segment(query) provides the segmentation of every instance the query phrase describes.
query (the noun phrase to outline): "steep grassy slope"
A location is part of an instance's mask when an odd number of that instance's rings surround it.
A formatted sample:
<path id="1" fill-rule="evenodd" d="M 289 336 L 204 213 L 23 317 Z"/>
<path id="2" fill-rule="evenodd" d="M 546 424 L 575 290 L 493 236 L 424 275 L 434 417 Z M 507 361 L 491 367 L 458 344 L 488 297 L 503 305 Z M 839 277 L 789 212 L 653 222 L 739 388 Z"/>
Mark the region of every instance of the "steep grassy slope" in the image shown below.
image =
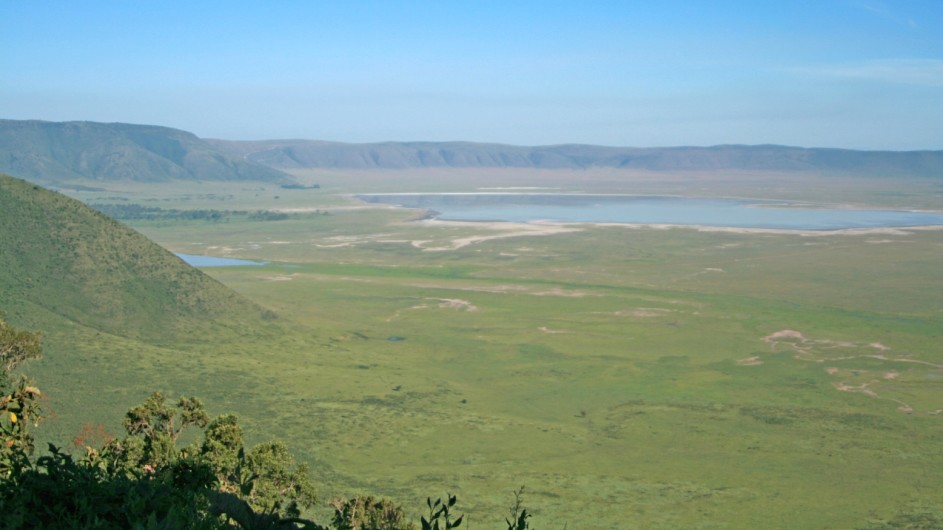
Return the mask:
<path id="1" fill-rule="evenodd" d="M 176 179 L 197 180 L 282 180 L 287 176 L 280 171 L 240 159 L 229 157 L 189 132 L 159 126 L 83 122 L 56 122 L 0 120 L 0 171 L 18 175 L 30 181 L 45 182 L 74 179 L 160 181 Z"/>
<path id="2" fill-rule="evenodd" d="M 232 326 L 259 318 L 261 310 L 136 232 L 72 199 L 6 175 L 0 175 L 0 273 L 0 307 L 19 319 L 45 327 L 56 324 L 49 319 L 61 317 L 80 325 L 123 337 L 162 341 L 192 333 L 211 322 Z"/>

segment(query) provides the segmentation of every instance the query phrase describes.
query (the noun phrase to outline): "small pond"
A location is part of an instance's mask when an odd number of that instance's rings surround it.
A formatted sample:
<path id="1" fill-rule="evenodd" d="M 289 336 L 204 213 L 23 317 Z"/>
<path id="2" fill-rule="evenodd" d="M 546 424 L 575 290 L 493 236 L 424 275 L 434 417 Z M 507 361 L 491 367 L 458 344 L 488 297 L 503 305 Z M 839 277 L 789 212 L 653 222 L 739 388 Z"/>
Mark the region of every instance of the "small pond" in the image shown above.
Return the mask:
<path id="1" fill-rule="evenodd" d="M 688 225 L 740 228 L 802 230 L 831 230 L 859 228 L 905 227 L 943 225 L 943 212 L 928 212 L 893 210 L 868 210 L 832 207 L 772 200 L 713 198 L 692 198 L 669 196 L 613 195 L 474 193 L 449 194 L 373 194 L 356 196 L 362 201 L 429 210 L 435 218 L 444 220 L 529 222 L 534 221 L 639 224 L 654 225 Z"/>
<path id="2" fill-rule="evenodd" d="M 238 266 L 258 266 L 268 264 L 266 262 L 246 260 L 231 258 L 227 258 L 177 253 L 176 255 L 188 264 L 194 267 L 215 267 Z"/>

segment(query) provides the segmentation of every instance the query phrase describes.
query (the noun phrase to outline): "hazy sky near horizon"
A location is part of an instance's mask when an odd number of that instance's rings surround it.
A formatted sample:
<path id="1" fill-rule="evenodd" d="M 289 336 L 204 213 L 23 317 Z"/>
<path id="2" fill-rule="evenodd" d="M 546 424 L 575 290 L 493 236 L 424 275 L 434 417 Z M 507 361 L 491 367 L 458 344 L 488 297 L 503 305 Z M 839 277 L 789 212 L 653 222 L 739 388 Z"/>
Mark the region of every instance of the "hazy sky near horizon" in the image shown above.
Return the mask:
<path id="1" fill-rule="evenodd" d="M 630 146 L 776 144 L 873 149 L 943 149 L 943 2 L 938 0 L 624 1 L 256 1 L 0 1 L 0 118 L 147 123 L 185 129 L 203 137 L 245 140 L 299 138 L 355 142 L 426 140 L 461 140 L 532 145 L 579 143 Z"/>

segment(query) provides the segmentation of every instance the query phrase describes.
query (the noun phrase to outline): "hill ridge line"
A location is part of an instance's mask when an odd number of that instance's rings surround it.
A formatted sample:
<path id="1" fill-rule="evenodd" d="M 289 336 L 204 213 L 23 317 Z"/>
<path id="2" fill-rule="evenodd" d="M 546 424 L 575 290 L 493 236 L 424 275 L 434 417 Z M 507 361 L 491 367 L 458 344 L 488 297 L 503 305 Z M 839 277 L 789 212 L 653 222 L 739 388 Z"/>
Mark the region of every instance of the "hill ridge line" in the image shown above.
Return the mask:
<path id="1" fill-rule="evenodd" d="M 291 180 L 290 170 L 315 169 L 509 168 L 554 169 L 610 168 L 623 170 L 670 171 L 714 171 L 805 172 L 849 176 L 943 178 L 943 150 L 892 151 L 888 150 L 859 150 L 829 147 L 797 147 L 772 144 L 721 144 L 710 146 L 627 147 L 572 143 L 538 146 L 462 141 L 427 141 L 355 143 L 300 139 L 243 141 L 200 138 L 192 133 L 164 126 L 84 121 L 56 122 L 0 119 L 0 171 L 40 183 L 87 179 L 104 181 L 119 180 L 154 182 L 180 180 L 240 181 L 248 180 L 282 182 Z"/>

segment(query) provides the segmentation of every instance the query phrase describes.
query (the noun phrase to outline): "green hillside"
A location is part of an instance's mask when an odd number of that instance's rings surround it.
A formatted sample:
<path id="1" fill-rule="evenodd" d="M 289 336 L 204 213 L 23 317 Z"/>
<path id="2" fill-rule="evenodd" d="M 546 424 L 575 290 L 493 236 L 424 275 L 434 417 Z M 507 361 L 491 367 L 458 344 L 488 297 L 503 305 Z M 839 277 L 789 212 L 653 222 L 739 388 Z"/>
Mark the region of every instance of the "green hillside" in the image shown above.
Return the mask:
<path id="1" fill-rule="evenodd" d="M 112 123 L 78 122 L 57 122 L 0 120 L 0 172 L 7 172 L 35 182 L 50 182 L 79 179 L 157 182 L 172 180 L 255 180 L 278 181 L 288 177 L 280 171 L 238 158 L 229 157 L 191 133 L 166 127 Z"/>
<path id="2" fill-rule="evenodd" d="M 16 320 L 47 328 L 60 317 L 84 327 L 128 338 L 162 342 L 190 335 L 210 325 L 233 327 L 259 318 L 260 309 L 133 230 L 69 198 L 7 175 L 0 175 L 0 273 L 0 306 Z"/>

